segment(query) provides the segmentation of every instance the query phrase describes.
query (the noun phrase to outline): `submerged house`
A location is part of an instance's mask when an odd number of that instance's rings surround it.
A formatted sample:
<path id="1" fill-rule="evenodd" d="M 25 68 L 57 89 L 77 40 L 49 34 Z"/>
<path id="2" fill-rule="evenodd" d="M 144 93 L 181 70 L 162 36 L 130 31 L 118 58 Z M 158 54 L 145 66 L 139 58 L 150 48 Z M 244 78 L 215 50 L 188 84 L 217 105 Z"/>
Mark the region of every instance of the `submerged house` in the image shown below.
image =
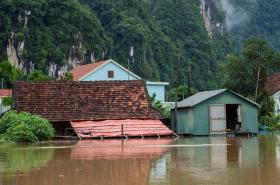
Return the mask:
<path id="1" fill-rule="evenodd" d="M 39 83 L 17 82 L 14 84 L 13 97 L 13 110 L 28 112 L 32 114 L 39 115 L 49 120 L 53 125 L 56 131 L 56 136 L 63 136 L 74 130 L 79 137 L 84 138 L 110 137 L 127 136 L 138 136 L 169 135 L 174 133 L 169 129 L 160 121 L 161 117 L 160 113 L 152 108 L 149 99 L 145 86 L 145 81 L 107 81 L 85 82 L 57 82 Z"/>
<path id="2" fill-rule="evenodd" d="M 142 78 L 135 74 L 116 62 L 111 59 L 108 60 L 94 63 L 85 65 L 80 65 L 75 68 L 71 71 L 70 72 L 73 76 L 73 80 L 76 81 L 104 81 L 125 80 L 141 80 Z M 155 82 L 147 81 L 146 83 L 146 87 L 150 96 L 156 95 L 156 100 L 158 100 L 162 102 L 165 102 L 165 86 L 169 85 L 169 83 L 167 82 Z"/>
<path id="3" fill-rule="evenodd" d="M 221 89 L 212 91 L 200 92 L 178 103 L 177 108 L 177 117 L 175 122 L 175 108 L 172 109 L 172 117 L 171 121 L 172 129 L 176 131 L 176 133 L 180 134 L 199 135 L 205 135 L 220 134 L 233 133 L 237 131 L 242 132 L 242 131 L 246 132 L 257 133 L 258 131 L 258 111 L 260 106 L 256 103 L 232 91 L 225 89 Z"/>

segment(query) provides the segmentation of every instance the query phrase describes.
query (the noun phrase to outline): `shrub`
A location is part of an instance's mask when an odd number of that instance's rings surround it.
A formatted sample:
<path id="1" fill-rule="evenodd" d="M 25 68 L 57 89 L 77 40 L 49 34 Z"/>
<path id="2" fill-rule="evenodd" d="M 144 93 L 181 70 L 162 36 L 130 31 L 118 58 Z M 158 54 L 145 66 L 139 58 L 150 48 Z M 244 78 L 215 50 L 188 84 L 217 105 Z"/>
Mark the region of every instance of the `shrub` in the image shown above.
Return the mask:
<path id="1" fill-rule="evenodd" d="M 25 112 L 18 113 L 15 111 L 8 111 L 0 120 L 0 132 L 1 138 L 7 141 L 24 142 L 29 142 L 40 141 L 49 140 L 54 137 L 54 130 L 51 124 L 45 119 L 39 116 L 30 114 Z"/>
<path id="2" fill-rule="evenodd" d="M 268 130 L 275 131 L 280 130 L 280 115 L 265 115 L 267 116 L 262 116 L 260 119 L 260 123 L 263 125 L 268 127 L 270 129 Z"/>
<path id="3" fill-rule="evenodd" d="M 12 102 L 12 98 L 10 97 L 4 97 L 3 100 L 3 106 L 11 106 Z"/>
<path id="4" fill-rule="evenodd" d="M 159 111 L 160 111 L 161 114 L 163 118 L 168 119 L 170 119 L 171 115 L 171 113 L 170 109 L 167 109 L 169 108 L 163 106 L 163 105 L 160 101 L 156 100 L 156 96 L 154 93 L 152 97 L 150 97 L 152 105 L 153 108 Z"/>
<path id="5" fill-rule="evenodd" d="M 16 124 L 18 125 L 14 125 L 8 128 L 5 134 L 3 135 L 3 139 L 5 140 L 17 142 L 34 142 L 39 140 L 33 132 L 32 128 L 29 125 L 25 124 Z"/>

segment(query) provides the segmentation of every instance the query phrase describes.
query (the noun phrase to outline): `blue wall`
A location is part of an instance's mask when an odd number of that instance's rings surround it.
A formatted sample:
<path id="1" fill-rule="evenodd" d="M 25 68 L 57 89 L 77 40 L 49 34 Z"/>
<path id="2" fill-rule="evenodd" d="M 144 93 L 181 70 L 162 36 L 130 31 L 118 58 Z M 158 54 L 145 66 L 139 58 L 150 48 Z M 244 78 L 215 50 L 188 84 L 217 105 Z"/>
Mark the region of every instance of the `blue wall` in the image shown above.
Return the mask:
<path id="1" fill-rule="evenodd" d="M 86 77 L 80 80 L 83 81 L 94 81 L 111 80 L 128 80 L 128 72 L 124 70 L 118 66 L 113 63 L 108 63 L 97 70 L 91 74 Z M 108 78 L 108 71 L 114 71 L 114 78 Z M 129 80 L 137 80 L 137 78 L 131 75 L 129 75 Z"/>
<path id="2" fill-rule="evenodd" d="M 152 84 L 148 84 L 146 85 L 148 93 L 151 97 L 154 94 L 156 94 L 156 100 L 158 100 L 162 102 L 166 101 L 165 100 L 165 87 L 164 85 Z"/>

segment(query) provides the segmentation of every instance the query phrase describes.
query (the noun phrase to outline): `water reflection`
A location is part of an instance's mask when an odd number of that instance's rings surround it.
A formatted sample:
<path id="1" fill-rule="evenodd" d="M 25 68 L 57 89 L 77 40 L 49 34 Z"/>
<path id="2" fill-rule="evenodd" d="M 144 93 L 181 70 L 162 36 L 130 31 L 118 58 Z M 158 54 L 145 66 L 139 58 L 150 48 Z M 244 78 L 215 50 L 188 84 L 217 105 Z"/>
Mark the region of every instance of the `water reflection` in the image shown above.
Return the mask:
<path id="1" fill-rule="evenodd" d="M 5 184 L 7 184 L 13 182 L 13 177 L 15 174 L 22 175 L 29 173 L 32 170 L 40 169 L 42 167 L 47 166 L 48 162 L 53 158 L 53 154 L 54 150 L 52 149 L 45 150 L 43 149 L 37 149 L 36 147 L 40 146 L 43 144 L 24 145 L 7 144 L 5 145 L 0 145 L 0 185 Z M 52 146 L 49 144 L 47 144 L 43 146 Z"/>
<path id="2" fill-rule="evenodd" d="M 258 176 L 258 170 L 257 170 L 259 163 L 259 147 L 258 138 L 252 138 L 250 139 L 244 138 L 211 137 L 212 138 L 194 138 L 186 140 L 180 140 L 180 144 L 187 144 L 192 143 L 201 144 L 205 143 L 214 144 L 221 144 L 206 147 L 178 148 L 172 150 L 171 158 L 170 173 L 170 180 L 169 184 L 183 184 L 183 182 L 192 182 L 192 184 L 240 184 L 239 180 L 244 179 L 246 183 L 253 184 L 256 182 L 254 178 Z M 246 180 L 248 176 L 253 176 L 252 181 Z"/>
<path id="3" fill-rule="evenodd" d="M 148 184 L 155 185 L 186 185 L 184 184 L 203 185 L 209 184 L 234 185 L 242 184 L 251 185 L 269 185 L 276 184 L 280 179 L 280 137 L 274 136 L 260 136 L 255 138 L 237 137 L 230 138 L 224 137 L 203 137 L 180 139 L 176 141 L 169 138 L 162 139 L 126 140 L 106 140 L 102 141 L 94 140 L 78 142 L 56 142 L 50 145 L 43 145 L 4 147 L 0 147 L 0 185 L 32 185 L 36 184 L 45 185 L 67 185 L 72 184 L 79 185 L 94 184 L 103 185 L 107 184 L 120 185 L 144 185 Z"/>

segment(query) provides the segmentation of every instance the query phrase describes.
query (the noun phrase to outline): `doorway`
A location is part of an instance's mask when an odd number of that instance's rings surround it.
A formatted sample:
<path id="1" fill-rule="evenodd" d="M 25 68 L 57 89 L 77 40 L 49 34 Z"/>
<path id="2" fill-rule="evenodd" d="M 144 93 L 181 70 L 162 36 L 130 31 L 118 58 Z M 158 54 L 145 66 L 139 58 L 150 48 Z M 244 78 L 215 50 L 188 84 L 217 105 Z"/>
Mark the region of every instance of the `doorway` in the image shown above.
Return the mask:
<path id="1" fill-rule="evenodd" d="M 210 117 L 210 133 L 213 134 L 219 134 L 233 131 L 240 130 L 241 128 L 241 105 L 237 104 L 220 104 L 216 105 L 210 105 L 209 109 Z"/>
<path id="2" fill-rule="evenodd" d="M 227 127 L 227 131 L 231 131 L 240 130 L 241 128 L 241 105 L 237 104 L 227 104 L 226 107 L 226 117 Z"/>

